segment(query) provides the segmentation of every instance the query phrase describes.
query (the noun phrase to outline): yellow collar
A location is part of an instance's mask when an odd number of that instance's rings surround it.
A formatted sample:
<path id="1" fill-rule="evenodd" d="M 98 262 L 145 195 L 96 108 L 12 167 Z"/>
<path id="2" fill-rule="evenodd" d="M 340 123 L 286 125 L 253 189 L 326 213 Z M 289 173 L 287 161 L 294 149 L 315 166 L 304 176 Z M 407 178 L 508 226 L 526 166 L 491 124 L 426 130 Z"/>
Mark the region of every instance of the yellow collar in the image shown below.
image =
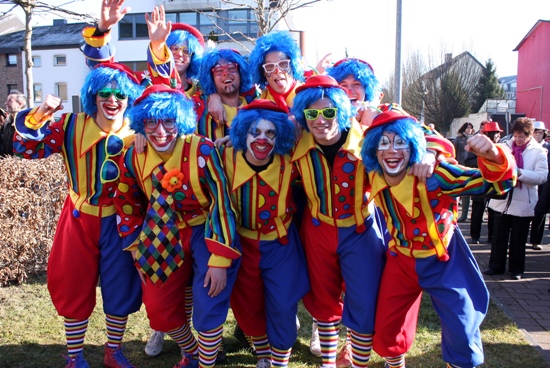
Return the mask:
<path id="1" fill-rule="evenodd" d="M 407 174 L 403 180 L 396 186 L 389 186 L 385 180 L 383 174 L 377 173 L 371 173 L 369 177 L 371 184 L 371 191 L 370 200 L 374 199 L 383 189 L 389 188 L 391 194 L 395 199 L 399 203 L 404 207 L 408 215 L 412 216 L 414 213 L 414 206 L 417 190 L 416 191 L 417 186 L 416 177 L 412 175 Z"/>
<path id="2" fill-rule="evenodd" d="M 361 149 L 363 141 L 363 134 L 359 123 L 358 123 L 354 117 L 351 122 L 351 126 L 349 130 L 347 139 L 342 146 L 343 149 L 355 156 L 358 160 L 362 160 L 361 155 Z M 302 136 L 299 141 L 292 156 L 292 162 L 296 161 L 307 154 L 311 150 L 317 148 L 318 146 L 311 132 L 303 131 Z"/>
<path id="3" fill-rule="evenodd" d="M 258 173 L 252 169 L 246 161 L 241 151 L 235 151 L 234 177 L 232 181 L 232 191 L 236 191 L 239 187 L 251 179 L 256 174 L 273 190 L 278 194 L 279 190 L 279 176 L 280 170 L 264 170 Z M 274 165 L 277 169 L 281 167 L 281 156 L 276 153 L 270 166 Z"/>
<path id="4" fill-rule="evenodd" d="M 174 153 L 183 151 L 183 146 L 187 137 L 183 136 L 178 138 L 172 154 L 169 159 L 165 163 L 161 157 L 149 143 L 147 143 L 147 147 L 145 152 L 139 154 L 142 158 L 143 163 L 142 178 L 144 179 L 150 176 L 155 168 L 162 164 L 163 164 L 166 170 L 169 171 L 175 168 L 179 168 L 181 163 L 181 154 L 174 154 Z"/>
<path id="5" fill-rule="evenodd" d="M 80 141 L 81 143 L 80 151 L 81 157 L 85 155 L 89 150 L 97 144 L 97 142 L 104 138 L 110 134 L 115 134 L 123 139 L 130 136 L 133 134 L 129 127 L 129 123 L 127 119 L 124 120 L 123 125 L 119 131 L 110 133 L 104 131 L 98 126 L 93 117 L 82 114 L 83 115 L 78 114 L 77 119 L 81 116 L 85 116 L 83 127 L 81 131 L 82 136 Z M 128 141 L 125 139 L 125 144 L 127 147 Z"/>

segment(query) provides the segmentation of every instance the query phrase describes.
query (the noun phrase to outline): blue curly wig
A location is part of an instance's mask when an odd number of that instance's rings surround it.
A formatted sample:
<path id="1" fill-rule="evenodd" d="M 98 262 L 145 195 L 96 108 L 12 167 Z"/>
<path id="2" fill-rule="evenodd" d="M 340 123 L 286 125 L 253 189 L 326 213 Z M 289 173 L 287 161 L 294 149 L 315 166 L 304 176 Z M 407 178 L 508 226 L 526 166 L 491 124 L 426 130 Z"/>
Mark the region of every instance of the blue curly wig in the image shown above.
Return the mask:
<path id="1" fill-rule="evenodd" d="M 340 83 L 342 80 L 351 75 L 362 84 L 365 90 L 365 101 L 372 101 L 378 97 L 380 93 L 380 83 L 369 66 L 360 60 L 354 58 L 345 60 L 339 64 L 328 69 L 327 73 L 334 78 Z"/>
<path id="2" fill-rule="evenodd" d="M 180 45 L 187 42 L 188 48 L 191 53 L 192 53 L 189 66 L 186 72 L 186 77 L 193 79 L 198 79 L 200 72 L 201 59 L 204 51 L 203 47 L 200 43 L 195 36 L 188 32 L 183 30 L 173 30 L 169 35 L 166 42 L 167 46 L 170 47 L 176 44 Z"/>
<path id="3" fill-rule="evenodd" d="M 177 121 L 178 135 L 186 135 L 194 132 L 196 123 L 196 114 L 195 114 L 192 101 L 181 93 L 176 93 L 162 92 L 160 93 L 153 93 L 137 103 L 132 110 L 130 116 L 131 121 L 130 126 L 136 133 L 140 133 L 145 136 L 144 119 L 152 118 L 159 119 L 173 118 Z"/>
<path id="4" fill-rule="evenodd" d="M 236 150 L 247 151 L 247 146 L 246 142 L 248 133 L 251 127 L 257 125 L 261 119 L 263 119 L 273 123 L 276 129 L 276 137 L 274 153 L 283 155 L 289 153 L 295 143 L 295 128 L 293 124 L 289 119 L 287 114 L 280 112 L 264 109 L 253 109 L 249 110 L 239 110 L 232 122 L 230 133 L 230 138 L 232 143 Z"/>
<path id="5" fill-rule="evenodd" d="M 299 81 L 304 81 L 304 68 L 301 55 L 301 51 L 297 44 L 288 31 L 274 31 L 262 36 L 256 40 L 256 44 L 249 57 L 250 68 L 252 76 L 252 80 L 262 88 L 268 83 L 265 77 L 263 67 L 265 55 L 270 52 L 282 52 L 287 55 L 291 62 L 292 74 L 293 78 Z"/>
<path id="6" fill-rule="evenodd" d="M 369 128 L 366 132 L 361 151 L 361 154 L 365 168 L 367 172 L 375 171 L 382 174 L 382 169 L 379 163 L 376 155 L 380 139 L 384 132 L 390 132 L 398 135 L 409 144 L 410 154 L 410 159 L 408 167 L 421 161 L 426 153 L 426 141 L 423 130 L 414 118 L 403 118 L 380 126 Z"/>
<path id="7" fill-rule="evenodd" d="M 212 75 L 211 70 L 218 63 L 220 59 L 235 63 L 239 65 L 240 83 L 240 94 L 249 91 L 253 85 L 249 70 L 249 64 L 241 54 L 234 50 L 230 49 L 213 49 L 203 56 L 201 66 L 202 73 L 200 73 L 199 80 L 202 89 L 207 96 L 217 92 Z"/>
<path id="8" fill-rule="evenodd" d="M 305 109 L 309 108 L 309 105 L 323 98 L 328 98 L 332 103 L 333 107 L 337 107 L 338 111 L 337 115 L 338 119 L 339 130 L 342 131 L 349 129 L 351 125 L 350 119 L 355 115 L 355 111 L 352 107 L 350 100 L 345 91 L 336 87 L 320 87 L 316 88 L 308 88 L 303 90 L 296 94 L 291 112 L 304 129 L 309 132 L 304 114 Z"/>
<path id="9" fill-rule="evenodd" d="M 127 74 L 119 70 L 108 67 L 104 67 L 98 66 L 90 71 L 87 76 L 80 92 L 83 111 L 90 116 L 96 116 L 98 109 L 96 101 L 96 96 L 99 90 L 114 81 L 116 81 L 120 90 L 128 96 L 127 108 L 124 113 L 124 117 L 127 117 L 135 101 L 141 94 L 143 90 L 143 87 L 135 83 L 129 78 Z"/>

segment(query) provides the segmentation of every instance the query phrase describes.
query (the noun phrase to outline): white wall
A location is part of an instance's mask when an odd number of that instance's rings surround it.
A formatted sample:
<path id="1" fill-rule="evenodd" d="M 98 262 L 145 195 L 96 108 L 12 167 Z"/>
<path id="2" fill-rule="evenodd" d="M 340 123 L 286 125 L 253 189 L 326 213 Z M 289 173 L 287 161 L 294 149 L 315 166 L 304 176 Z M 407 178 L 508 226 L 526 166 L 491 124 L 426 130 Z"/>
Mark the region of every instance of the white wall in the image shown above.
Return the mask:
<path id="1" fill-rule="evenodd" d="M 49 94 L 55 94 L 55 83 L 67 83 L 67 101 L 63 101 L 63 105 L 64 109 L 57 112 L 56 116 L 66 112 L 73 112 L 72 96 L 79 95 L 85 78 L 89 70 L 85 63 L 85 59 L 81 51 L 77 48 L 70 49 L 40 50 L 33 50 L 32 55 L 41 57 L 42 67 L 33 67 L 33 74 L 34 84 L 41 83 L 43 100 Z M 66 66 L 54 66 L 54 55 L 65 55 L 67 61 Z M 39 106 L 40 102 L 35 102 L 35 106 Z M 26 92 L 26 80 L 24 77 L 25 90 Z"/>

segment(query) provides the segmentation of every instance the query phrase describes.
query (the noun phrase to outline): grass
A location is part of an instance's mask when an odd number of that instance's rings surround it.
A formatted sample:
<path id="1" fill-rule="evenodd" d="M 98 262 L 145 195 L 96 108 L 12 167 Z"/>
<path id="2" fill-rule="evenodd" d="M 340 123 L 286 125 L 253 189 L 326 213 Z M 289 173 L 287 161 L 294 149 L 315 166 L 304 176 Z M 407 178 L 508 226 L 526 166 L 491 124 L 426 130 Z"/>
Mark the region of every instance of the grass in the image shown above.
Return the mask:
<path id="1" fill-rule="evenodd" d="M 62 318 L 56 315 L 45 284 L 45 276 L 38 276 L 19 286 L 0 288 L 0 367 L 21 368 L 37 368 L 62 367 L 64 363 L 61 355 L 66 353 Z M 513 322 L 495 305 L 491 303 L 488 315 L 482 326 L 482 332 L 486 361 L 483 367 L 545 367 L 549 366 L 535 347 L 531 346 Z M 163 353 L 155 358 L 148 357 L 142 352 L 150 331 L 143 307 L 141 311 L 130 317 L 124 340 L 126 355 L 136 367 L 145 368 L 172 367 L 180 358 L 178 345 L 166 337 Z M 407 357 L 407 367 L 445 367 L 441 357 L 439 320 L 428 299 L 425 295 L 423 301 L 416 340 Z M 103 344 L 106 340 L 101 300 L 98 295 L 98 302 L 89 324 L 84 353 L 91 368 L 103 367 Z M 309 353 L 309 340 L 311 329 L 311 316 L 301 307 L 299 313 L 301 327 L 298 340 L 294 346 L 289 367 L 318 367 L 322 361 Z M 255 358 L 240 348 L 239 342 L 231 335 L 235 322 L 230 310 L 224 334 L 228 358 L 227 363 L 222 367 L 255 367 Z M 383 368 L 383 360 L 373 352 L 370 367 Z"/>

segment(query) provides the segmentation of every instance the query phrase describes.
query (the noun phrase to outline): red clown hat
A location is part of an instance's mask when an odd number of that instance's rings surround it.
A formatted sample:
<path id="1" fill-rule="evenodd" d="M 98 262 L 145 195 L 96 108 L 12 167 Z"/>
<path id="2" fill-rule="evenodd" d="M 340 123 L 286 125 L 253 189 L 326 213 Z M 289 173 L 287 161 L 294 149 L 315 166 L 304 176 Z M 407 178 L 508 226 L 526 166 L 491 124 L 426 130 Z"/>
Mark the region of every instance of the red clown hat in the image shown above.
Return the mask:
<path id="1" fill-rule="evenodd" d="M 144 90 L 140 97 L 135 100 L 134 105 L 136 105 L 142 101 L 150 95 L 154 93 L 161 93 L 165 92 L 168 93 L 172 93 L 184 95 L 182 92 L 176 89 L 167 86 L 163 84 L 157 84 L 148 87 Z"/>
<path id="2" fill-rule="evenodd" d="M 326 75 L 316 75 L 309 78 L 304 84 L 300 86 L 296 89 L 296 94 L 306 89 L 311 88 L 327 88 L 334 87 L 347 91 L 342 87 L 338 83 L 333 77 Z"/>
<path id="3" fill-rule="evenodd" d="M 265 99 L 256 99 L 249 104 L 244 106 L 239 109 L 242 110 L 248 110 L 257 109 L 272 110 L 272 111 L 285 113 L 287 112 L 283 109 L 277 106 L 273 101 Z"/>

